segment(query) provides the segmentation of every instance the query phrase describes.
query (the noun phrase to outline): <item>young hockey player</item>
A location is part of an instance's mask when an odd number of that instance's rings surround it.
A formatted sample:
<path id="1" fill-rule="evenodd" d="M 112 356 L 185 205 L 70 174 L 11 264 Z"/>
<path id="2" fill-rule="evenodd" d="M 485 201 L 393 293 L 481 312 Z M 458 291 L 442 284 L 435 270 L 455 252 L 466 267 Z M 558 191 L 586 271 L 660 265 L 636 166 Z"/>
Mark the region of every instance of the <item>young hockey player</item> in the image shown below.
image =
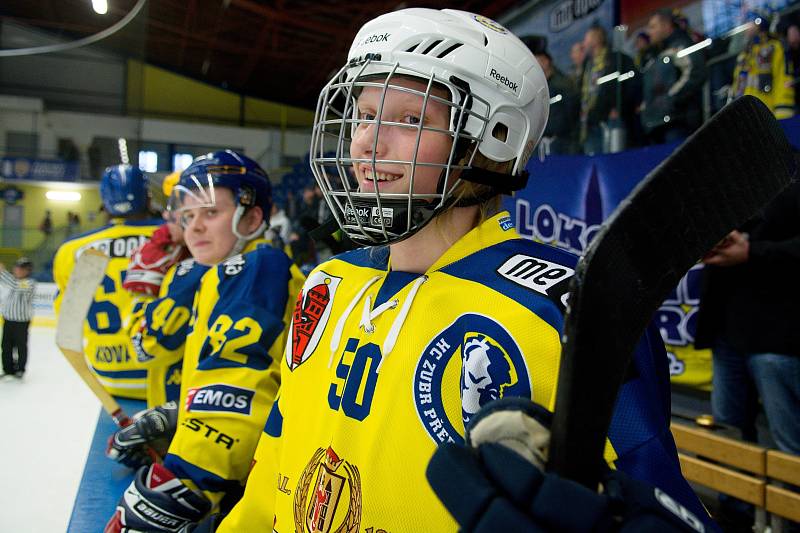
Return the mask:
<path id="1" fill-rule="evenodd" d="M 281 390 L 265 426 L 244 497 L 220 526 L 220 531 L 455 531 L 458 525 L 426 481 L 427 464 L 440 444 L 464 442 L 465 428 L 483 406 L 498 398 L 520 396 L 552 410 L 558 373 L 566 290 L 577 259 L 569 254 L 519 237 L 508 213 L 500 210 L 500 195 L 523 187 L 525 165 L 546 124 L 549 94 L 543 72 L 526 46 L 499 24 L 482 16 L 454 10 L 406 9 L 383 15 L 366 24 L 355 38 L 345 65 L 321 93 L 312 137 L 311 166 L 340 227 L 352 240 L 369 246 L 334 258 L 314 269 L 299 296 L 281 369 Z M 681 474 L 669 428 L 667 357 L 657 332 L 651 329 L 640 342 L 629 379 L 621 391 L 606 451 L 606 460 L 620 470 L 659 487 L 697 514 L 704 512 Z"/>
<path id="2" fill-rule="evenodd" d="M 186 336 L 189 330 L 192 304 L 201 279 L 208 267 L 192 260 L 183 238 L 183 229 L 175 213 L 168 206 L 162 214 L 165 222 L 142 247 L 135 252 L 130 261 L 123 287 L 134 294 L 138 300 L 134 307 L 129 325 L 135 356 L 148 369 L 147 404 L 151 408 L 179 398 L 181 369 Z M 176 172 L 166 178 L 162 184 L 164 198 L 169 198 L 181 172 Z"/>
<path id="3" fill-rule="evenodd" d="M 53 263 L 53 275 L 59 290 L 54 305 L 58 315 L 67 283 L 77 258 L 85 249 L 92 248 L 102 251 L 111 257 L 104 279 L 96 292 L 85 322 L 84 333 L 86 358 L 101 383 L 112 395 L 145 400 L 147 372 L 138 361 L 132 349 L 128 332 L 124 325 L 132 307 L 132 295 L 121 287 L 131 254 L 158 228 L 158 221 L 150 216 L 146 176 L 137 168 L 125 164 L 106 168 L 100 183 L 100 192 L 104 209 L 111 218 L 109 225 L 71 238 L 59 247 Z"/>
<path id="4" fill-rule="evenodd" d="M 163 463 L 141 467 L 118 504 L 116 511 L 105 531 L 176 531 L 179 524 L 198 522 L 209 510 L 225 512 L 240 497 L 256 446 L 279 385 L 279 360 L 284 350 L 285 328 L 291 319 L 294 295 L 301 289 L 302 276 L 288 257 L 262 240 L 271 206 L 271 190 L 267 175 L 253 160 L 227 149 L 199 157 L 183 173 L 173 193 L 184 229 L 184 239 L 196 263 L 209 267 L 194 298 L 191 328 L 185 343 L 179 400 L 138 414 L 132 428 L 120 430 L 112 441 L 110 455 L 128 464 L 145 463 L 144 444 L 173 436 Z"/>

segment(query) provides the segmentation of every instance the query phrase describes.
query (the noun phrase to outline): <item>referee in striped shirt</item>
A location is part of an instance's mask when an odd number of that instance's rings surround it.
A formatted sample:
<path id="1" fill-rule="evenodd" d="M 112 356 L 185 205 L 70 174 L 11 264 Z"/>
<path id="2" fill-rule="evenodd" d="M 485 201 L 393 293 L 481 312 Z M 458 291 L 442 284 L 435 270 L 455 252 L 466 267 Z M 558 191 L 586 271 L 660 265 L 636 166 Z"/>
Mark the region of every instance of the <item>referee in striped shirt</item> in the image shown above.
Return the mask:
<path id="1" fill-rule="evenodd" d="M 32 263 L 27 257 L 21 257 L 15 264 L 13 268 L 13 275 L 7 271 L 2 263 L 0 263 L 0 284 L 6 291 L 6 295 L 0 306 L 0 312 L 4 320 L 2 342 L 2 365 L 4 374 L 21 378 L 24 374 L 27 361 L 29 324 L 32 317 L 32 305 L 35 286 L 35 281 L 30 278 L 33 267 Z M 16 363 L 13 353 L 16 349 Z"/>

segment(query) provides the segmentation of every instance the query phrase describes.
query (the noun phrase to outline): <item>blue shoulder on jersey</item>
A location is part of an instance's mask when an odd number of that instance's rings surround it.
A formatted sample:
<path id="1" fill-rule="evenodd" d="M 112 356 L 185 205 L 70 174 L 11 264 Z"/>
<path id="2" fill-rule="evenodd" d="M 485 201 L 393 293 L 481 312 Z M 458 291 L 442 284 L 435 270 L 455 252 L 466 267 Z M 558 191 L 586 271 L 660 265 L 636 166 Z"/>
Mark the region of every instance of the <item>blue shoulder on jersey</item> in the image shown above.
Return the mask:
<path id="1" fill-rule="evenodd" d="M 218 280 L 218 300 L 209 318 L 209 332 L 213 330 L 220 317 L 226 316 L 234 325 L 226 334 L 228 341 L 253 334 L 251 325 L 254 321 L 261 329 L 258 341 L 247 344 L 236 350 L 238 354 L 246 356 L 245 364 L 217 357 L 208 357 L 214 352 L 211 344 L 206 342 L 200 355 L 199 369 L 245 366 L 256 369 L 267 369 L 273 360 L 266 353 L 284 329 L 283 319 L 288 299 L 288 285 L 291 278 L 291 261 L 285 253 L 275 248 L 264 246 L 245 254 L 232 257 L 217 266 Z"/>
<path id="2" fill-rule="evenodd" d="M 563 316 L 569 282 L 578 258 L 571 253 L 525 239 L 514 239 L 496 244 L 461 259 L 443 268 L 442 272 L 460 278 L 476 282 L 491 288 L 523 305 L 561 333 L 563 325 Z"/>
<path id="3" fill-rule="evenodd" d="M 670 398 L 668 360 L 664 345 L 657 328 L 652 322 L 637 345 L 627 378 L 619 392 L 609 429 L 609 437 L 618 456 L 615 466 L 630 476 L 650 483 L 665 491 L 698 516 L 706 515 L 691 488 L 681 473 L 674 441 L 669 431 L 670 415 Z"/>
<path id="4" fill-rule="evenodd" d="M 164 458 L 163 464 L 174 474 L 178 477 L 185 479 L 191 479 L 197 486 L 201 490 L 212 492 L 237 493 L 242 490 L 241 483 L 236 480 L 231 480 L 225 479 L 218 475 L 195 465 L 174 454 L 168 453 Z M 193 431 L 201 431 L 213 433 L 209 427 L 202 422 L 196 419 L 189 419 L 184 425 L 190 426 Z M 218 436 L 219 431 L 215 431 Z"/>
<path id="5" fill-rule="evenodd" d="M 386 271 L 388 267 L 389 252 L 389 248 L 385 246 L 379 247 L 366 247 L 354 249 L 337 255 L 331 258 L 331 260 L 339 260 L 356 266 Z"/>

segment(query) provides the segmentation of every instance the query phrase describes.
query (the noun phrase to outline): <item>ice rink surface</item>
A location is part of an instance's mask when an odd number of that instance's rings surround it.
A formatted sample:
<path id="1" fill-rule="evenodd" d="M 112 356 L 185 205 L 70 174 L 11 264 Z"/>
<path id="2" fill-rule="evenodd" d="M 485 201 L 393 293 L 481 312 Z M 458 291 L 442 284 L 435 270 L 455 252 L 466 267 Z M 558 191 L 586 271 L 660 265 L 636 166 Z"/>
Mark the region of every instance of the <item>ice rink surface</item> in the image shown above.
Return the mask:
<path id="1" fill-rule="evenodd" d="M 8 376 L 0 377 L 0 426 L 2 433 L 0 440 L 0 533 L 49 533 L 66 531 L 73 505 L 100 410 L 100 404 L 61 355 L 54 342 L 55 331 L 54 327 L 32 327 L 30 331 L 29 358 L 25 376 L 21 380 Z"/>

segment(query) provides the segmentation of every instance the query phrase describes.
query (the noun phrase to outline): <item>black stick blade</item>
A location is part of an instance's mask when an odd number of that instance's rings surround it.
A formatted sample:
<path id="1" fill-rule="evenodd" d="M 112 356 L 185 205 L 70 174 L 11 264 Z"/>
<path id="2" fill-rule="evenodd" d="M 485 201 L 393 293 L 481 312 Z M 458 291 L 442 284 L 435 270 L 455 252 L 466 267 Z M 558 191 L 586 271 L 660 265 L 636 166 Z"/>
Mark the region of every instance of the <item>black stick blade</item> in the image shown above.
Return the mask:
<path id="1" fill-rule="evenodd" d="M 552 434 L 549 469 L 592 488 L 597 486 L 601 473 L 603 448 L 618 391 L 637 343 L 658 307 L 697 260 L 733 229 L 739 227 L 779 193 L 794 178 L 796 167 L 792 150 L 782 130 L 770 111 L 757 98 L 745 96 L 726 106 L 640 182 L 612 214 L 585 253 L 573 279 L 564 330 L 564 343 Z"/>

